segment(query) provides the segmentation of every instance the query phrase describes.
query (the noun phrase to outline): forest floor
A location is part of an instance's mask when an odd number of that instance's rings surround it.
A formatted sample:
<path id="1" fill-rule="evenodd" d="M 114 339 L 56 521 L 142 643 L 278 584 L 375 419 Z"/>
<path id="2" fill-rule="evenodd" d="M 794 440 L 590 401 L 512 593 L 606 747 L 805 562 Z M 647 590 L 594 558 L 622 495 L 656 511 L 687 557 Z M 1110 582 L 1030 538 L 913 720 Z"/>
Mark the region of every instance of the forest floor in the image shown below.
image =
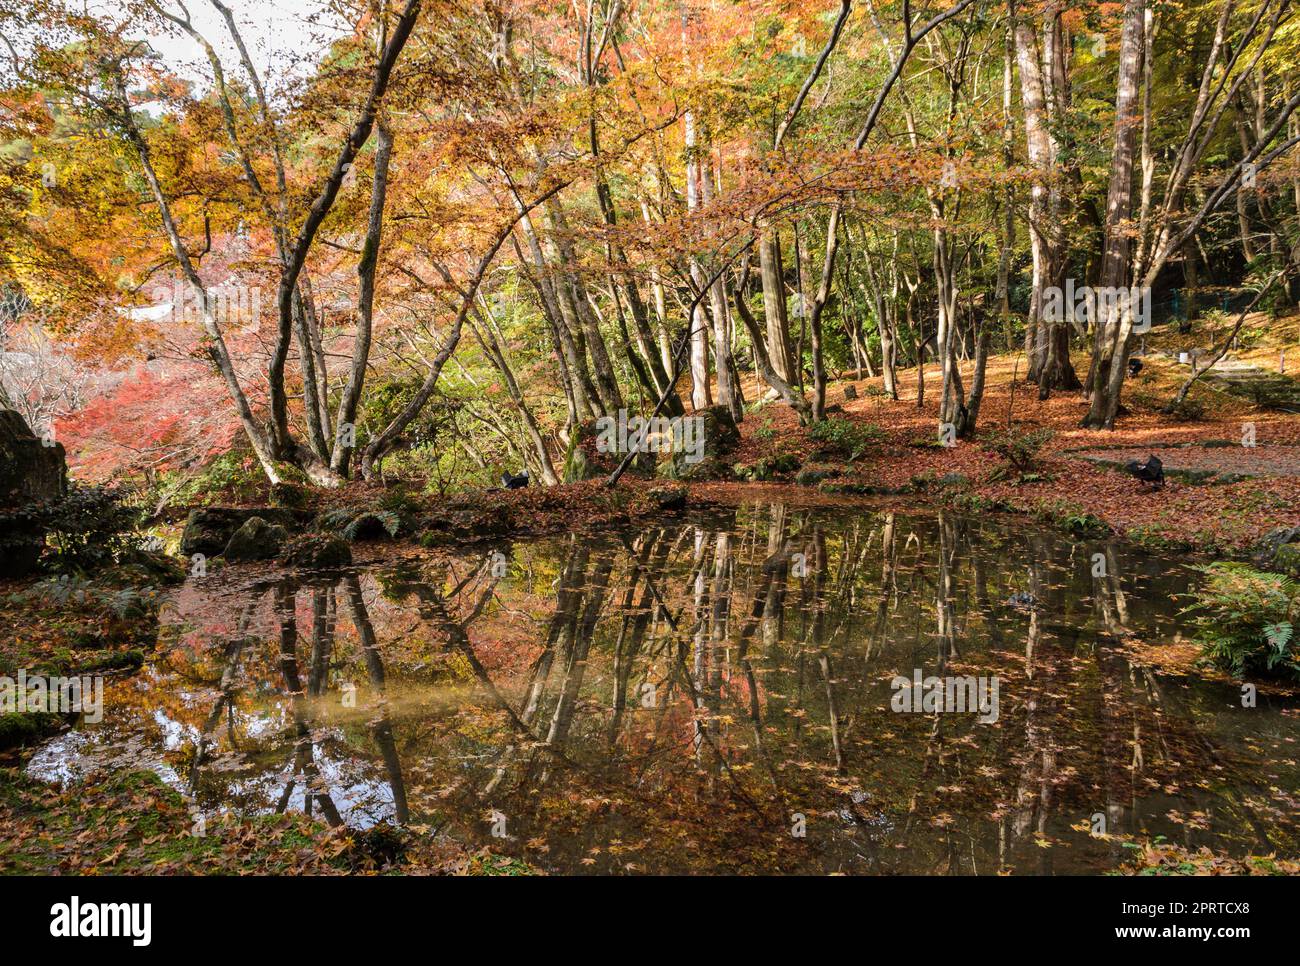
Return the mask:
<path id="1" fill-rule="evenodd" d="M 182 797 L 150 771 L 131 771 L 95 778 L 67 790 L 29 778 L 12 768 L 0 768 L 0 870 L 11 875 L 166 875 L 255 874 L 270 875 L 415 874 L 524 875 L 535 872 L 523 861 L 470 850 L 448 839 L 381 825 L 365 831 L 331 827 L 302 815 L 235 816 L 229 814 L 199 825 Z"/>
<path id="2" fill-rule="evenodd" d="M 910 493 L 941 506 L 1026 513 L 1071 528 L 1098 526 L 1152 548 L 1193 549 L 1228 555 L 1242 554 L 1274 528 L 1300 526 L 1300 415 L 1267 409 L 1200 379 L 1189 392 L 1190 409 L 1179 419 L 1161 411 L 1192 371 L 1176 362 L 1178 350 L 1212 344 L 1219 332 L 1193 330 L 1190 334 L 1161 330 L 1149 336 L 1143 371 L 1125 383 L 1124 412 L 1109 432 L 1080 428 L 1087 404 L 1077 391 L 1058 391 L 1039 401 L 1036 387 L 1024 382 L 1020 356 L 997 356 L 989 360 L 986 388 L 975 438 L 946 448 L 938 440 L 938 366 L 925 366 L 924 406 L 917 408 L 917 369 L 899 370 L 897 401 L 884 395 L 880 377 L 831 383 L 826 404 L 850 419 L 880 428 L 882 441 L 863 457 L 836 469 L 840 474 L 819 484 L 821 490 Z M 750 463 L 775 453 L 790 453 L 807 469 L 817 448 L 788 407 L 770 403 L 744 418 L 738 462 Z M 1029 474 L 1009 473 L 1003 459 L 981 442 L 981 435 L 1011 427 L 1021 432 L 1043 429 L 1051 431 Z M 1272 359 L 1275 369 L 1284 348 L 1300 371 L 1299 317 L 1290 317 L 1267 347 L 1252 350 L 1262 364 Z M 1157 454 L 1172 474 L 1162 490 L 1144 484 L 1123 470 L 1123 462 Z M 1072 361 L 1081 377 L 1087 374 L 1087 356 L 1079 352 Z M 759 386 L 746 382 L 747 399 L 759 398 Z M 973 362 L 961 366 L 968 387 Z M 858 398 L 846 399 L 845 388 L 852 385 Z M 705 484 L 700 495 L 718 489 L 717 484 Z"/>

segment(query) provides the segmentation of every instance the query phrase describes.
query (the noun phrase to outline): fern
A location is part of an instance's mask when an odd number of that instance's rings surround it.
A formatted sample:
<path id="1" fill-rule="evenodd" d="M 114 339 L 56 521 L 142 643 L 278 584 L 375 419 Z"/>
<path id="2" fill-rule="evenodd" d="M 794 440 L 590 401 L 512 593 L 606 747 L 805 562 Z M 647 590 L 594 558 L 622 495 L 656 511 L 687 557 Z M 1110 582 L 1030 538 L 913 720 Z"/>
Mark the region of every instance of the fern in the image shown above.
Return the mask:
<path id="1" fill-rule="evenodd" d="M 381 524 L 390 537 L 396 538 L 401 528 L 401 519 L 398 513 L 387 510 L 375 510 L 361 513 L 349 522 L 342 530 L 342 535 L 350 542 L 355 540 L 363 527 L 367 522 L 372 520 L 377 521 Z"/>
<path id="2" fill-rule="evenodd" d="M 1280 675 L 1300 679 L 1300 657 L 1294 632 L 1294 613 L 1300 606 L 1300 584 L 1283 575 L 1261 572 L 1241 563 L 1220 562 L 1196 568 L 1207 577 L 1206 584 L 1196 593 L 1196 601 L 1181 612 L 1195 618 L 1198 640 L 1207 659 L 1238 677 L 1253 673 Z"/>

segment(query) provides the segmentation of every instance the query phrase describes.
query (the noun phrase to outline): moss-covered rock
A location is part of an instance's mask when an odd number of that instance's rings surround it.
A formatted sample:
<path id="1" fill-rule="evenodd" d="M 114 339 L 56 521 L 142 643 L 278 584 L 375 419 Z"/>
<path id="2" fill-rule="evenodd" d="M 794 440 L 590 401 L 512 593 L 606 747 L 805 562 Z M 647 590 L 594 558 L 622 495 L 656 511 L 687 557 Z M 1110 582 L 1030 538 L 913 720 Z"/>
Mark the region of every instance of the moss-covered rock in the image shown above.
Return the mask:
<path id="1" fill-rule="evenodd" d="M 1274 555 L 1272 566 L 1274 570 L 1295 577 L 1300 577 L 1300 543 L 1288 543 L 1279 547 Z"/>
<path id="2" fill-rule="evenodd" d="M 1280 527 L 1272 530 L 1259 540 L 1252 548 L 1251 557 L 1256 566 L 1266 570 L 1297 575 L 1294 569 L 1296 556 L 1300 554 L 1300 527 Z"/>
<path id="3" fill-rule="evenodd" d="M 671 452 L 661 453 L 655 474 L 662 478 L 677 480 L 690 480 L 726 477 L 732 472 L 726 457 L 740 444 L 740 434 L 733 416 L 725 406 L 715 406 L 698 411 L 682 419 L 694 420 L 687 429 L 686 424 L 675 439 Z"/>
<path id="4" fill-rule="evenodd" d="M 805 467 L 799 471 L 795 478 L 795 482 L 800 485 L 811 486 L 816 486 L 826 480 L 831 479 L 840 474 L 838 470 L 832 467 Z"/>
<path id="5" fill-rule="evenodd" d="M 63 445 L 37 438 L 20 414 L 12 410 L 0 409 L 0 577 L 22 576 L 33 571 L 44 548 L 45 526 L 36 508 L 65 497 L 67 491 L 66 462 Z"/>
<path id="6" fill-rule="evenodd" d="M 266 523 L 281 526 L 287 530 L 297 525 L 297 518 L 293 511 L 281 508 L 205 507 L 192 510 L 186 519 L 180 545 L 181 555 L 188 557 L 196 553 L 208 556 L 216 556 L 222 554 L 236 531 L 252 518 L 259 517 Z"/>
<path id="7" fill-rule="evenodd" d="M 648 498 L 656 509 L 665 512 L 678 512 L 686 508 L 688 499 L 687 487 L 666 485 L 664 486 L 657 486 L 648 491 Z"/>
<path id="8" fill-rule="evenodd" d="M 31 744 L 43 738 L 58 727 L 60 719 L 58 715 L 45 712 L 9 712 L 0 714 L 0 751 Z"/>
<path id="9" fill-rule="evenodd" d="M 260 516 L 253 516 L 244 522 L 232 535 L 221 554 L 229 562 L 259 561 L 273 559 L 279 555 L 288 536 L 286 529 L 281 525 L 269 523 Z"/>
<path id="10" fill-rule="evenodd" d="M 351 549 L 346 540 L 339 536 L 322 534 L 308 534 L 292 540 L 286 544 L 281 555 L 281 560 L 289 566 L 307 569 L 330 569 L 348 566 L 352 563 Z"/>

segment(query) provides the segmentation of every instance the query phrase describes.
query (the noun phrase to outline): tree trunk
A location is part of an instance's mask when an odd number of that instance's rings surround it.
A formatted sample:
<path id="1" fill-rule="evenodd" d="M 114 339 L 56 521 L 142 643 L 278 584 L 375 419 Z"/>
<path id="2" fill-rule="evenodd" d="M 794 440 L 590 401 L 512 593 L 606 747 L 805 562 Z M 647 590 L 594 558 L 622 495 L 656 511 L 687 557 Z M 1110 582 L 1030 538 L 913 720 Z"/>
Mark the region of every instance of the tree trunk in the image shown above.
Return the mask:
<path id="1" fill-rule="evenodd" d="M 1126 223 L 1132 215 L 1132 183 L 1139 81 L 1143 61 L 1145 0 L 1127 0 L 1122 30 L 1116 101 L 1116 125 L 1106 212 L 1105 235 L 1100 281 L 1102 288 L 1117 288 L 1126 286 L 1130 265 L 1130 245 Z M 1092 398 L 1082 425 L 1093 428 L 1112 428 L 1117 411 L 1129 349 L 1128 342 L 1132 324 L 1131 305 L 1127 312 L 1106 312 L 1106 318 L 1097 320 L 1091 374 Z"/>
<path id="2" fill-rule="evenodd" d="M 769 224 L 762 227 L 757 245 L 759 254 L 760 271 L 766 327 L 766 349 L 774 371 L 780 378 L 788 383 L 794 382 L 794 369 L 791 352 L 780 241 L 776 227 Z"/>
<path id="3" fill-rule="evenodd" d="M 382 121 L 377 127 L 375 163 L 367 228 L 362 255 L 358 264 L 359 288 L 357 325 L 348 380 L 340 398 L 336 421 L 337 431 L 330 462 L 333 470 L 346 478 L 349 474 L 351 455 L 355 448 L 356 415 L 367 368 L 371 341 L 376 274 L 393 139 L 389 128 Z"/>

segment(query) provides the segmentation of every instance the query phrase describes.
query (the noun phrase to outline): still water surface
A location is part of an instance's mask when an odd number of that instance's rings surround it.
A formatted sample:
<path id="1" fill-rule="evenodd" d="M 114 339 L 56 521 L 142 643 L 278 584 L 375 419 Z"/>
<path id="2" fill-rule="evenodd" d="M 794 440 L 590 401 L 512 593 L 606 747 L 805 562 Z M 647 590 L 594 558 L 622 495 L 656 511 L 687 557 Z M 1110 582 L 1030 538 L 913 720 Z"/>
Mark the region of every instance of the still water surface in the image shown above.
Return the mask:
<path id="1" fill-rule="evenodd" d="M 207 813 L 303 812 L 358 828 L 393 821 L 562 872 L 1070 873 L 1114 869 L 1126 850 L 1087 833 L 1102 815 L 1111 834 L 1149 834 L 1240 853 L 1295 855 L 1300 835 L 1300 716 L 1295 702 L 1260 696 L 1258 708 L 1243 709 L 1236 686 L 1157 673 L 1125 660 L 1125 642 L 1165 643 L 1187 630 L 1177 615 L 1195 573 L 1182 561 L 980 517 L 753 504 L 652 529 L 558 538 L 385 562 L 325 576 L 230 568 L 179 588 L 166 612 L 159 653 L 141 674 L 106 689 L 104 721 L 54 738 L 30 762 L 31 773 L 65 783 L 102 768 L 150 767 Z M 916 675 L 997 677 L 997 712 L 899 713 L 892 680 Z"/>

